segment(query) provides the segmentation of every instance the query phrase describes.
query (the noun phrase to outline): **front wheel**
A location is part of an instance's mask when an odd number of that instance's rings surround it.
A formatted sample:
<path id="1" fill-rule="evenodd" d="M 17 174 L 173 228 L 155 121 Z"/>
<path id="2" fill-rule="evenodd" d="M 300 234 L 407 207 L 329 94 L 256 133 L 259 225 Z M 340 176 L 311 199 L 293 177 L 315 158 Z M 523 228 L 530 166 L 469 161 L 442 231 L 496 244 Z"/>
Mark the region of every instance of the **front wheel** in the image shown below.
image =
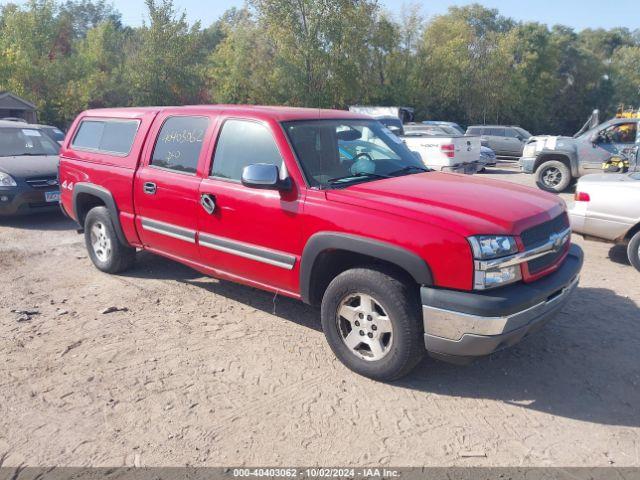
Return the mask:
<path id="1" fill-rule="evenodd" d="M 631 264 L 640 272 L 640 231 L 633 236 L 628 245 L 627 250 L 628 257 Z"/>
<path id="2" fill-rule="evenodd" d="M 379 381 L 390 381 L 405 376 L 418 364 L 425 354 L 422 323 L 416 285 L 400 280 L 390 273 L 375 269 L 357 268 L 342 273 L 331 282 L 324 295 L 321 310 L 322 326 L 327 340 L 333 352 L 343 364 L 356 373 Z"/>
<path id="3" fill-rule="evenodd" d="M 111 217 L 106 207 L 94 207 L 87 215 L 85 221 L 85 242 L 90 257 L 95 266 L 100 270 L 107 273 L 119 273 L 131 267 L 134 264 L 136 249 L 123 244 L 119 239 L 115 231 Z"/>
<path id="4" fill-rule="evenodd" d="M 548 161 L 539 166 L 539 167 L 536 171 L 536 182 L 539 188 L 546 191 L 554 193 L 559 193 L 568 188 L 572 180 L 571 173 L 567 165 L 559 161 Z"/>

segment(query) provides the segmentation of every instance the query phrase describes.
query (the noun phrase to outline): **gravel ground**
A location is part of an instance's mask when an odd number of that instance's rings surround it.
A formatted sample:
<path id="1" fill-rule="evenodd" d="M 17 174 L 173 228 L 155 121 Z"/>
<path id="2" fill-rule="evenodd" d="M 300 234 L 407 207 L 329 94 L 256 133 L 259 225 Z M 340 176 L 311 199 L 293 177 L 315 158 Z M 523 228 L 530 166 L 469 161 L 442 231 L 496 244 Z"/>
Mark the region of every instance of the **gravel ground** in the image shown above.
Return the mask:
<path id="1" fill-rule="evenodd" d="M 142 252 L 135 269 L 120 276 L 105 275 L 93 268 L 73 224 L 59 216 L 3 220 L 0 224 L 0 258 L 2 285 L 0 311 L 0 465 L 59 466 L 306 465 L 485 466 L 640 466 L 640 274 L 627 264 L 623 249 L 575 238 L 587 255 L 581 285 L 567 309 L 541 332 L 515 347 L 462 368 L 426 359 L 410 377 L 393 385 L 373 382 L 350 373 L 332 355 L 319 328 L 319 312 L 297 302 L 245 287 L 212 279 L 170 261 Z M 532 178 L 503 167 L 486 176 L 530 184 Z"/>

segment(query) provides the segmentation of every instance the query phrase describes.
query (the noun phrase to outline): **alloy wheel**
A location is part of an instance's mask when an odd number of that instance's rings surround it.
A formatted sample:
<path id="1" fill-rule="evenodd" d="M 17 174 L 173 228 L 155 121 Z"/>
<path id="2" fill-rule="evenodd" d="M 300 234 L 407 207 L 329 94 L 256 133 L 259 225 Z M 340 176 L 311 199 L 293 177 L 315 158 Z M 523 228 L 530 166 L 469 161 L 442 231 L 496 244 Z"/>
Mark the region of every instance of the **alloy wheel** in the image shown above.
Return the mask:
<path id="1" fill-rule="evenodd" d="M 550 167 L 545 169 L 542 175 L 542 180 L 545 185 L 553 188 L 558 186 L 562 180 L 562 172 L 558 168 L 554 167 Z"/>
<path id="2" fill-rule="evenodd" d="M 95 256 L 102 262 L 107 262 L 111 255 L 112 250 L 111 241 L 107 234 L 105 225 L 101 222 L 96 222 L 91 228 L 91 243 Z"/>
<path id="3" fill-rule="evenodd" d="M 367 361 L 378 361 L 385 357 L 391 349 L 393 338 L 393 326 L 391 321 L 381 304 L 371 296 L 363 293 L 355 293 L 347 296 L 339 304 L 336 319 L 338 330 L 344 343 L 355 356 Z"/>

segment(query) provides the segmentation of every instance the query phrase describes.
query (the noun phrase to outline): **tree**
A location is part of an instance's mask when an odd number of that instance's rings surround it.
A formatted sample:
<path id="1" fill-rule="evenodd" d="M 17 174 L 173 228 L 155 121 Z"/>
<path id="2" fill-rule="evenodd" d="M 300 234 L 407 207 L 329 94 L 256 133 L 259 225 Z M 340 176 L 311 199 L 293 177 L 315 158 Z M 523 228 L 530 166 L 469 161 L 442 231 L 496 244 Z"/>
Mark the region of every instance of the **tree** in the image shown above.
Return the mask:
<path id="1" fill-rule="evenodd" d="M 163 105 L 197 103 L 206 100 L 205 77 L 200 55 L 203 38 L 199 23 L 189 26 L 184 12 L 178 15 L 175 10 L 172 0 L 145 0 L 149 13 L 149 22 L 136 31 L 132 42 L 129 47 L 125 69 L 132 87 L 132 101 L 139 105 Z"/>
<path id="2" fill-rule="evenodd" d="M 612 62 L 612 81 L 614 93 L 613 103 L 616 107 L 619 105 L 624 105 L 628 107 L 635 106 L 637 109 L 640 102 L 640 44 L 624 46 L 616 50 L 613 55 Z"/>
<path id="3" fill-rule="evenodd" d="M 344 108 L 352 104 L 406 105 L 415 107 L 419 118 L 439 118 L 465 123 L 517 123 L 535 132 L 573 134 L 595 107 L 610 116 L 620 104 L 639 106 L 640 91 L 640 32 L 622 28 L 575 31 L 569 27 L 517 22 L 479 4 L 450 8 L 446 14 L 424 21 L 417 7 L 403 9 L 398 17 L 381 10 L 377 0 L 248 0 L 244 8 L 231 8 L 205 29 L 198 23 L 189 26 L 184 13 L 176 11 L 172 0 L 146 0 L 149 21 L 137 28 L 123 26 L 120 14 L 107 0 L 29 0 L 21 5 L 9 3 L 0 8 L 0 90 L 9 90 L 36 103 L 43 121 L 65 126 L 83 109 L 108 106 L 184 104 L 208 102 L 252 103 Z"/>

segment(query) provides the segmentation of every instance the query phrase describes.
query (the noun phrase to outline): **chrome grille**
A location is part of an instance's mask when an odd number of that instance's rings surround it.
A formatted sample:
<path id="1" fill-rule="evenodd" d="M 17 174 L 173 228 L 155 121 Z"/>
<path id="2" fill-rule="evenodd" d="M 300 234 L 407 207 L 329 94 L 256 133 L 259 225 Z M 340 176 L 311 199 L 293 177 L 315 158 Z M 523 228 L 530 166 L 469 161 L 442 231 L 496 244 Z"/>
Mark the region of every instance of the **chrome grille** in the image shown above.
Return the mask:
<path id="1" fill-rule="evenodd" d="M 55 176 L 46 177 L 32 178 L 26 180 L 26 183 L 35 189 L 51 189 L 58 186 L 58 181 Z"/>
<path id="2" fill-rule="evenodd" d="M 526 249 L 534 248 L 547 242 L 553 233 L 558 234 L 569 228 L 569 221 L 567 213 L 563 214 L 549 221 L 528 229 L 521 234 L 521 239 Z M 535 274 L 542 271 L 558 262 L 566 252 L 569 247 L 569 243 L 567 243 L 565 248 L 530 261 L 527 264 L 530 274 Z"/>

